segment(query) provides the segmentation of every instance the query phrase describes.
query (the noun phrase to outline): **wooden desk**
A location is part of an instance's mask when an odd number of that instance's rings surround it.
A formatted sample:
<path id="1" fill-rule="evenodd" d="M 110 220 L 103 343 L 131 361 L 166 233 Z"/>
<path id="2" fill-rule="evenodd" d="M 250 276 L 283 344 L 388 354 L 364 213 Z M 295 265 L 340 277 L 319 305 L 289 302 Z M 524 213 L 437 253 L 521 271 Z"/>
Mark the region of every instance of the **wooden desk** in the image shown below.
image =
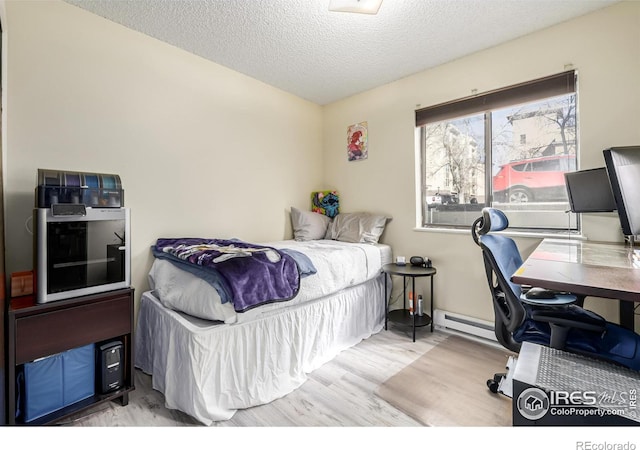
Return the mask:
<path id="1" fill-rule="evenodd" d="M 619 314 L 620 326 L 634 330 L 634 302 L 640 302 L 640 260 L 634 258 L 631 248 L 622 244 L 571 240 L 544 239 L 512 277 L 512 282 L 585 295 L 620 300 Z"/>

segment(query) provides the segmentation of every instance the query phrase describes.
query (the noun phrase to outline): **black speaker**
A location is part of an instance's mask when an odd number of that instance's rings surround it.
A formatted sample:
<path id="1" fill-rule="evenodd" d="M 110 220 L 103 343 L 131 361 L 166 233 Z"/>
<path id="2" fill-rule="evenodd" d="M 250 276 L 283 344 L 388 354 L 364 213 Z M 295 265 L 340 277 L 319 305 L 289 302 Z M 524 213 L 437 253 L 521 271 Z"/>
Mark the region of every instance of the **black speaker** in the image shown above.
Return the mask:
<path id="1" fill-rule="evenodd" d="M 429 258 L 428 257 L 416 256 L 411 256 L 410 261 L 411 265 L 414 266 L 418 267 L 431 268 L 432 264 Z"/>
<path id="2" fill-rule="evenodd" d="M 124 370 L 123 363 L 124 357 L 123 353 L 124 349 L 122 342 L 118 341 L 112 341 L 98 346 L 97 357 L 98 366 L 96 371 L 98 375 L 98 390 L 104 394 L 121 388 L 124 384 Z"/>

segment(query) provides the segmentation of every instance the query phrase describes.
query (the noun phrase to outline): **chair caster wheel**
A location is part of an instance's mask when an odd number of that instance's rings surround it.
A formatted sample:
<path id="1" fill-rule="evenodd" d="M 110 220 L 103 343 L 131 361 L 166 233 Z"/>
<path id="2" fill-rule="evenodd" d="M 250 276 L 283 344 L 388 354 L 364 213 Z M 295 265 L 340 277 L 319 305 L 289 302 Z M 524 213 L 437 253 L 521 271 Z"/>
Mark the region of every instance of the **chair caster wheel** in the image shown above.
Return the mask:
<path id="1" fill-rule="evenodd" d="M 498 392 L 498 385 L 499 385 L 497 381 L 493 379 L 489 379 L 488 381 L 487 379 L 487 386 L 492 393 L 497 394 Z"/>

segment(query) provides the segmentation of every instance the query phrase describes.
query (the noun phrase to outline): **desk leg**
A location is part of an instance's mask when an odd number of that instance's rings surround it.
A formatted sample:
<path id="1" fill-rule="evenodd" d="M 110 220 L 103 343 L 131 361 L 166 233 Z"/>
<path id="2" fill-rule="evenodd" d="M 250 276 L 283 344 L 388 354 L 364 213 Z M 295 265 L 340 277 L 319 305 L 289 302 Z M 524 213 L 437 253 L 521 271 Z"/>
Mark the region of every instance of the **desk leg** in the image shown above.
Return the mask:
<path id="1" fill-rule="evenodd" d="M 619 300 L 619 319 L 620 325 L 624 328 L 634 331 L 635 329 L 635 318 L 634 309 L 635 303 L 631 301 Z"/>
<path id="2" fill-rule="evenodd" d="M 415 342 L 416 326 L 415 322 L 416 320 L 416 311 L 417 301 L 415 293 L 416 292 L 415 287 L 415 277 L 411 277 L 412 279 L 412 289 L 413 303 L 412 307 L 413 329 L 413 342 Z"/>
<path id="3" fill-rule="evenodd" d="M 406 278 L 407 277 L 403 276 L 403 309 L 407 310 L 406 299 Z"/>
<path id="4" fill-rule="evenodd" d="M 388 288 L 388 274 L 384 273 L 385 280 L 384 278 L 385 292 L 384 300 L 385 306 L 385 330 L 387 330 L 388 311 L 389 307 Z"/>
<path id="5" fill-rule="evenodd" d="M 434 277 L 433 274 L 430 278 L 430 314 L 431 322 L 430 327 L 432 333 L 434 330 L 434 319 L 433 314 L 434 302 L 434 298 L 433 283 Z"/>

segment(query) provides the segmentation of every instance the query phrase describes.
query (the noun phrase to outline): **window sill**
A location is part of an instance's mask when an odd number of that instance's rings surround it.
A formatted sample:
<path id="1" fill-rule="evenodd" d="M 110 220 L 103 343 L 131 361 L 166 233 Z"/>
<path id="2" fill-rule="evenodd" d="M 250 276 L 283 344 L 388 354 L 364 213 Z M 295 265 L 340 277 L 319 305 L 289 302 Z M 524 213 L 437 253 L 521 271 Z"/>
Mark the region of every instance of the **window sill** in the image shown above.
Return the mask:
<path id="1" fill-rule="evenodd" d="M 506 235 L 511 237 L 534 238 L 539 239 L 550 238 L 562 240 L 588 240 L 585 236 L 576 233 L 572 234 L 569 234 L 565 231 L 560 231 L 556 232 L 550 231 L 542 231 L 538 232 L 530 231 L 518 231 L 512 230 L 510 231 L 496 232 L 496 234 Z M 432 233 L 453 234 L 464 234 L 471 235 L 471 227 L 466 229 L 462 228 L 445 228 L 431 227 L 427 228 L 423 227 L 416 227 L 412 231 Z"/>

